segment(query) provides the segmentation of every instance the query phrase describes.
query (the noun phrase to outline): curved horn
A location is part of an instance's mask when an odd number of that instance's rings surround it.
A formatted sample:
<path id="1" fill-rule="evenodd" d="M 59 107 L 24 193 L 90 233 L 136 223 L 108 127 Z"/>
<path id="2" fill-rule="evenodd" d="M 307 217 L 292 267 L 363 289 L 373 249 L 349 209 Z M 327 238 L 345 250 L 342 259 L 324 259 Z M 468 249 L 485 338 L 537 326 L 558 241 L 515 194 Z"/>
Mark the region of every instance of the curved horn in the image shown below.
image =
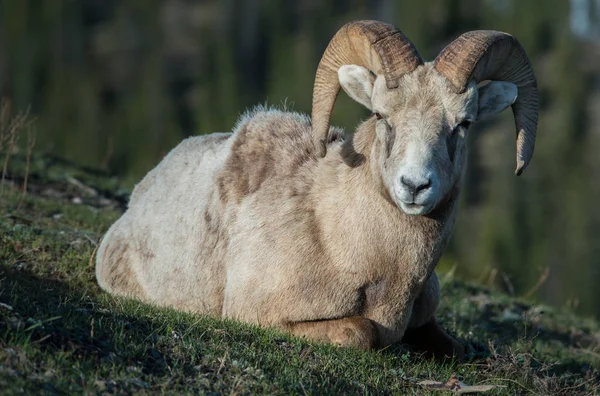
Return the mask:
<path id="1" fill-rule="evenodd" d="M 394 26 L 379 21 L 355 21 L 344 25 L 333 37 L 325 51 L 319 64 L 316 74 L 313 93 L 312 116 L 312 123 L 313 141 L 318 154 L 322 157 L 326 155 L 326 143 L 330 125 L 330 118 L 340 86 L 337 72 L 341 65 L 350 64 L 362 66 L 370 70 L 377 75 L 381 74 L 385 76 L 387 88 L 392 89 L 398 87 L 399 79 L 405 74 L 412 71 L 423 62 L 414 45 Z"/>
<path id="2" fill-rule="evenodd" d="M 478 83 L 485 80 L 499 80 L 514 83 L 518 89 L 518 97 L 512 106 L 517 132 L 516 142 L 517 148 L 517 163 L 516 174 L 520 175 L 530 162 L 534 149 L 538 117 L 538 96 L 536 79 L 529 59 L 524 49 L 514 37 L 506 33 L 494 31 L 472 31 L 463 34 L 443 49 L 435 60 L 434 68 L 449 81 L 456 93 L 464 92 L 469 82 L 474 81 Z"/>

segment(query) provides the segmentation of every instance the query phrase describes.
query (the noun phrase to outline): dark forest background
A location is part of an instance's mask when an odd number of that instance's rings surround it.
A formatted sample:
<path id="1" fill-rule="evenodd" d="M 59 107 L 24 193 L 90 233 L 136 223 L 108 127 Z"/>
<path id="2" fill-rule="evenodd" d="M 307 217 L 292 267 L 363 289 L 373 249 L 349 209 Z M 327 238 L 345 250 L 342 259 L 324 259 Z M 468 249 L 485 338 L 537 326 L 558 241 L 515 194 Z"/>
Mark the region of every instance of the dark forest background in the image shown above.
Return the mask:
<path id="1" fill-rule="evenodd" d="M 415 44 L 423 56 L 431 60 L 449 42 L 467 29 L 492 29 L 506 31 L 517 37 L 531 57 L 540 88 L 541 110 L 535 159 L 522 177 L 514 177 L 514 129 L 511 111 L 472 129 L 467 180 L 452 245 L 439 267 L 456 272 L 459 277 L 487 283 L 516 295 L 532 294 L 544 303 L 568 306 L 585 314 L 600 316 L 600 126 L 600 0 L 431 0 L 409 1 L 385 0 L 284 1 L 266 0 L 224 0 L 220 1 L 158 0 L 121 1 L 115 0 L 0 0 L 0 96 L 11 101 L 13 109 L 29 109 L 36 118 L 37 151 L 50 152 L 84 165 L 100 168 L 120 175 L 130 187 L 182 139 L 191 135 L 230 130 L 245 108 L 266 102 L 277 106 L 285 102 L 296 111 L 310 112 L 312 86 L 316 66 L 329 39 L 342 24 L 353 19 L 377 19 L 396 24 Z M 351 131 L 367 113 L 342 93 L 332 121 Z"/>

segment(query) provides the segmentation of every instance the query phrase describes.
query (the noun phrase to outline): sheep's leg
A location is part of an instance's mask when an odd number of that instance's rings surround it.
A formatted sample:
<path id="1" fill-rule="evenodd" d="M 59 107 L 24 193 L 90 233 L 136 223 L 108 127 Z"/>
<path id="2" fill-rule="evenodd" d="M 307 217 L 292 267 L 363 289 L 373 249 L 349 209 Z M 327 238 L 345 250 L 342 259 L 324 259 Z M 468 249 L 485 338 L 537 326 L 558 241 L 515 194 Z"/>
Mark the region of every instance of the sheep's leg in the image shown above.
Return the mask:
<path id="1" fill-rule="evenodd" d="M 449 358 L 454 358 L 460 362 L 464 357 L 464 348 L 461 344 L 446 333 L 432 317 L 428 323 L 416 328 L 408 328 L 405 333 L 402 342 L 419 351 L 424 352 L 426 356 L 438 359 Z"/>
<path id="2" fill-rule="evenodd" d="M 124 240 L 109 231 L 104 237 L 98 249 L 96 268 L 96 274 L 97 280 L 101 288 L 106 291 L 113 294 L 149 301 L 148 295 L 139 280 L 132 263 L 132 257 L 130 253 L 130 244 Z"/>
<path id="3" fill-rule="evenodd" d="M 453 357 L 460 361 L 464 355 L 464 349 L 461 344 L 445 333 L 436 321 L 434 317 L 435 312 L 439 303 L 440 295 L 440 289 L 439 282 L 435 273 L 432 273 L 421 293 L 415 301 L 409 325 L 403 336 L 402 342 L 409 345 L 419 351 L 425 352 L 427 356 L 438 358 Z"/>
<path id="4" fill-rule="evenodd" d="M 364 349 L 370 349 L 377 346 L 378 342 L 378 335 L 376 326 L 372 321 L 367 318 L 356 316 L 338 319 L 311 321 L 287 324 L 284 329 L 298 336 L 303 336 L 313 341 L 330 342 L 342 346 L 349 346 Z"/>

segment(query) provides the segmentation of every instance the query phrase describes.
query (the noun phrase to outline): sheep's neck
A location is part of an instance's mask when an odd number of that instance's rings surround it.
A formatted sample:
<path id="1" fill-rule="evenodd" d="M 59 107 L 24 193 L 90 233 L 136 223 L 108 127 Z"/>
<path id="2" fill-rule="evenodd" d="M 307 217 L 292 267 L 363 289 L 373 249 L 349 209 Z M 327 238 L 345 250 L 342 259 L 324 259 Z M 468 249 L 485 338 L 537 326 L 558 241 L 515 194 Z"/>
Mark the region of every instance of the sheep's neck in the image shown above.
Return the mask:
<path id="1" fill-rule="evenodd" d="M 339 213 L 340 219 L 360 213 L 360 225 L 353 220 L 340 221 L 340 224 L 351 224 L 364 228 L 358 234 L 364 233 L 368 238 L 354 240 L 350 248 L 379 250 L 372 255 L 380 257 L 382 250 L 387 257 L 385 261 L 394 261 L 414 274 L 415 287 L 430 275 L 446 247 L 455 221 L 460 181 L 454 186 L 449 194 L 433 212 L 425 216 L 408 216 L 398 208 L 392 200 L 387 189 L 383 185 L 377 167 L 371 166 L 370 155 L 375 139 L 374 122 L 368 121 L 361 125 L 355 134 L 341 151 L 340 156 L 342 160 L 337 166 L 340 194 L 343 198 L 343 208 Z M 357 257 L 364 256 L 357 251 Z"/>

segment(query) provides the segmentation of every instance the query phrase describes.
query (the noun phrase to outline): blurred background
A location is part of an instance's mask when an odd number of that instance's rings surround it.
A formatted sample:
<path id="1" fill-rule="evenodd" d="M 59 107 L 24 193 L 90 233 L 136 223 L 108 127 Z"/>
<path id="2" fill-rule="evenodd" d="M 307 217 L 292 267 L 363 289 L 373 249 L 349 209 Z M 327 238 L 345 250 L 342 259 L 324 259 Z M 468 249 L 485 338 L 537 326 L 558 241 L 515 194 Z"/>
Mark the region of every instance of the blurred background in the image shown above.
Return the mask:
<path id="1" fill-rule="evenodd" d="M 36 117 L 37 142 L 36 151 L 50 153 L 119 175 L 130 188 L 185 136 L 230 130 L 246 107 L 262 103 L 279 105 L 285 102 L 296 111 L 310 112 L 313 78 L 320 56 L 335 31 L 350 19 L 377 19 L 396 24 L 415 44 L 424 58 L 430 60 L 459 33 L 474 29 L 504 30 L 517 37 L 529 53 L 538 78 L 542 106 L 534 161 L 521 177 L 515 177 L 514 125 L 510 111 L 472 129 L 467 180 L 452 245 L 438 267 L 463 279 L 478 281 L 519 296 L 530 296 L 547 304 L 568 307 L 586 315 L 600 316 L 600 226 L 600 0 L 431 0 L 409 1 L 387 0 L 282 1 L 268 0 L 131 0 L 58 0 L 54 1 L 0 0 L 0 96 L 11 100 L 14 109 L 27 109 Z M 332 122 L 351 131 L 367 113 L 341 93 Z"/>

